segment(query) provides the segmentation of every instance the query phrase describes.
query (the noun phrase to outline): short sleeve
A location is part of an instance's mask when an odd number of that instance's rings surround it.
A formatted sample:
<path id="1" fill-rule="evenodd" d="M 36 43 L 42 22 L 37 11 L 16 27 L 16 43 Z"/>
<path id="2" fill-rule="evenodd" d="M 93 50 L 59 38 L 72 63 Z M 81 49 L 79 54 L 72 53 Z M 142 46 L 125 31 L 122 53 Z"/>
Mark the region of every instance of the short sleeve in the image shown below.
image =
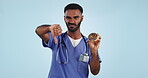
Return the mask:
<path id="1" fill-rule="evenodd" d="M 88 47 L 89 59 L 88 63 L 90 63 L 92 59 L 92 54 L 91 56 L 90 48 Z M 100 57 L 100 55 L 98 55 L 98 58 L 101 64 L 102 61 Z M 89 38 L 85 37 L 86 41 L 88 41 L 88 39 Z M 87 46 L 89 46 L 88 43 Z M 98 52 L 98 54 L 99 54 L 99 53 Z"/>
<path id="2" fill-rule="evenodd" d="M 98 58 L 101 64 L 102 61 L 100 57 L 100 55 L 98 55 Z"/>
<path id="3" fill-rule="evenodd" d="M 89 52 L 89 62 L 87 63 L 90 63 L 92 59 L 92 55 L 90 51 Z M 101 64 L 102 61 L 98 52 L 98 58 Z"/>
<path id="4" fill-rule="evenodd" d="M 50 38 L 47 45 L 47 43 L 45 43 L 42 39 L 42 43 L 43 47 L 45 47 L 52 48 L 52 47 L 54 44 L 54 40 L 52 35 L 49 31 Z"/>

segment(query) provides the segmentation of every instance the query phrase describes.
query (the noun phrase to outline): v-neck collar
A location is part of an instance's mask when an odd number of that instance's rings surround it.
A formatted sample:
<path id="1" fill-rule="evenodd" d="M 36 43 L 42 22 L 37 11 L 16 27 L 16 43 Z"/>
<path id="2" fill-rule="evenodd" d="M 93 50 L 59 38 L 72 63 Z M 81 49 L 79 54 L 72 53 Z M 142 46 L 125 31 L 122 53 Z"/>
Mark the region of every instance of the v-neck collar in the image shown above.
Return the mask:
<path id="1" fill-rule="evenodd" d="M 67 39 L 68 37 L 68 42 L 71 42 L 69 43 L 71 47 L 72 46 L 73 48 L 77 48 L 80 44 L 82 42 L 83 38 L 81 39 L 77 46 L 74 47 L 72 44 L 72 43 L 67 34 L 66 35 Z"/>
<path id="2" fill-rule="evenodd" d="M 70 40 L 72 45 L 74 46 L 72 47 L 76 47 L 80 42 L 82 38 L 82 37 L 79 39 L 75 40 L 73 39 L 69 36 L 68 35 L 69 40 Z"/>

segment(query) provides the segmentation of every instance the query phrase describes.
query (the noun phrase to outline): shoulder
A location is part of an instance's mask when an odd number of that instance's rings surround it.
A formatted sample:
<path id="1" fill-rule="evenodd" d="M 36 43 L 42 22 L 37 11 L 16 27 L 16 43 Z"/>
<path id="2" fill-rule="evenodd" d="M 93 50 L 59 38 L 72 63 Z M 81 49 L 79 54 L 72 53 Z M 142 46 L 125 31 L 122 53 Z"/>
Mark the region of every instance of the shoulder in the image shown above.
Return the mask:
<path id="1" fill-rule="evenodd" d="M 59 37 L 63 37 L 67 34 L 63 33 L 57 37 L 61 38 Z"/>
<path id="2" fill-rule="evenodd" d="M 83 36 L 86 41 L 88 41 L 88 37 L 84 36 Z"/>
<path id="3" fill-rule="evenodd" d="M 61 39 L 67 34 L 63 33 L 60 35 L 56 37 L 59 39 Z"/>

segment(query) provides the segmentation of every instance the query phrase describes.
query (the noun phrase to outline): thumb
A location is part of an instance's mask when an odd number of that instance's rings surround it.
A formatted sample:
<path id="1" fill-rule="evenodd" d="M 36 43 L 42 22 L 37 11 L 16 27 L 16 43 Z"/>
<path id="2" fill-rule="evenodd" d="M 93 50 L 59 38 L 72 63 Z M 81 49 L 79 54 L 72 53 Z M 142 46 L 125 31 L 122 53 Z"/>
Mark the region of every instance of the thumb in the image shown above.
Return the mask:
<path id="1" fill-rule="evenodd" d="M 54 41 L 57 45 L 58 41 L 58 40 L 55 36 L 54 38 Z"/>
<path id="2" fill-rule="evenodd" d="M 53 30 L 51 30 L 51 33 L 54 39 L 54 41 L 57 45 L 58 42 L 58 39 L 57 39 Z"/>
<path id="3" fill-rule="evenodd" d="M 87 42 L 90 47 L 92 44 L 90 40 L 87 41 Z"/>
<path id="4" fill-rule="evenodd" d="M 88 45 L 90 45 L 90 40 L 87 41 Z"/>

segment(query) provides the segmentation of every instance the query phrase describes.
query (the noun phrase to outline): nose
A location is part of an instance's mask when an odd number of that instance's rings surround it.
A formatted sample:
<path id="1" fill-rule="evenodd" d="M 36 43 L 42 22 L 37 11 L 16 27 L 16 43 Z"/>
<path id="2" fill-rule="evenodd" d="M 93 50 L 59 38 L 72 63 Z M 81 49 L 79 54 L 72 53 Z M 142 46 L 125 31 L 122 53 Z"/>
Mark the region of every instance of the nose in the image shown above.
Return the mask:
<path id="1" fill-rule="evenodd" d="M 74 18 L 71 18 L 69 22 L 70 23 L 75 23 L 75 22 Z"/>

